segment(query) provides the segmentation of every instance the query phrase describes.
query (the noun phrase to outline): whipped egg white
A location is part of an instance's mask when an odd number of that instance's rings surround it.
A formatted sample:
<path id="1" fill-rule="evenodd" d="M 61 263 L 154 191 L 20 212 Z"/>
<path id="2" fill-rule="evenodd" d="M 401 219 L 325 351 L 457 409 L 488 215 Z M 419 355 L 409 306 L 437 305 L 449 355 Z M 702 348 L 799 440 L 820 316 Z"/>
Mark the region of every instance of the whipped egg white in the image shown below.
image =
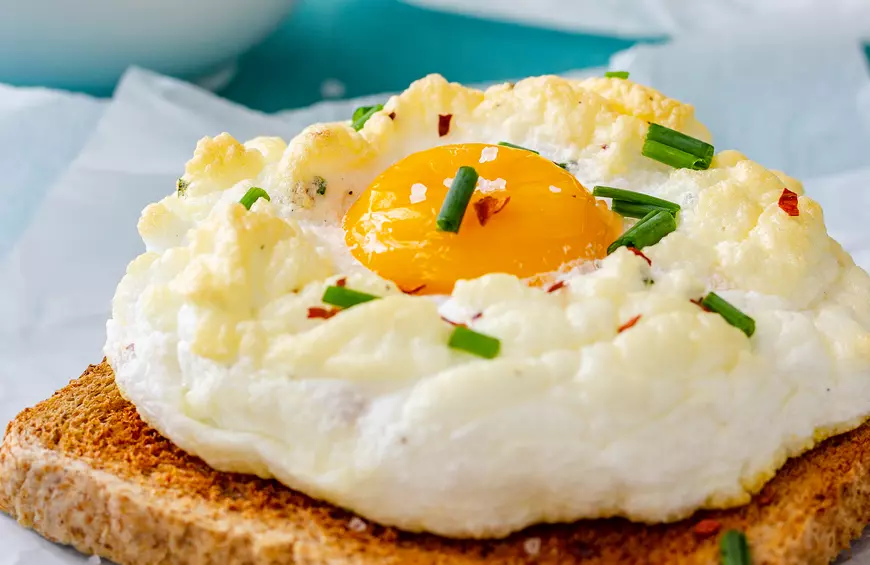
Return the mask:
<path id="1" fill-rule="evenodd" d="M 729 150 L 717 154 L 709 170 L 674 169 L 640 155 L 649 121 L 707 139 L 691 108 L 628 80 L 536 78 L 479 92 L 432 77 L 416 82 L 356 132 L 346 122 L 311 126 L 289 144 L 267 137 L 241 144 L 225 134 L 201 141 L 177 192 L 145 209 L 138 227 L 148 250 L 131 263 L 116 292 L 105 351 L 120 389 L 146 421 L 180 447 L 220 470 L 258 474 L 380 522 L 410 530 L 464 537 L 502 536 L 531 524 L 613 516 L 648 522 L 678 520 L 699 509 L 744 504 L 785 462 L 829 436 L 854 428 L 870 415 L 870 279 L 827 234 L 820 206 L 802 194 L 794 217 L 777 205 L 784 188 L 803 194 L 798 182 Z M 640 256 L 621 248 L 603 260 L 553 275 L 563 283 L 555 292 L 499 272 L 458 282 L 450 297 L 409 296 L 350 257 L 340 225 L 343 214 L 380 172 L 410 153 L 445 143 L 504 141 L 534 149 L 568 167 L 587 188 L 600 184 L 640 191 L 681 204 L 678 229 Z M 340 280 L 350 288 L 383 297 L 325 319 L 308 317 L 328 286 Z M 443 317 L 502 340 L 500 356 L 489 361 L 446 346 L 452 327 Z M 752 338 L 692 301 L 713 290 L 757 322 Z M 237 202 L 252 185 L 270 194 L 247 210 Z M 438 120 L 452 114 L 450 134 L 439 136 Z M 488 151 L 480 160 L 498 159 L 498 151 Z"/>

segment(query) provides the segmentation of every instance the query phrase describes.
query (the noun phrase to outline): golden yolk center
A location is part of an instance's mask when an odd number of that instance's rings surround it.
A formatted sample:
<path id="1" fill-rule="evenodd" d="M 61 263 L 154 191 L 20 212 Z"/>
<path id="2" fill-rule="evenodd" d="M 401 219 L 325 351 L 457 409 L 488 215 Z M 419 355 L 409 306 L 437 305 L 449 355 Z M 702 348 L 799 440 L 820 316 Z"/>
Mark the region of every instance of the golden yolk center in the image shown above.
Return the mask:
<path id="1" fill-rule="evenodd" d="M 499 272 L 528 277 L 555 271 L 567 263 L 605 257 L 607 248 L 621 233 L 622 219 L 593 197 L 572 174 L 550 161 L 530 151 L 486 144 L 461 144 L 436 147 L 410 155 L 382 173 L 349 209 L 343 220 L 346 242 L 355 258 L 375 273 L 394 282 L 403 290 L 429 294 L 448 294 L 457 280 L 475 278 L 488 273 Z M 438 232 L 436 220 L 453 178 L 460 166 L 474 167 L 480 177 L 458 233 Z"/>

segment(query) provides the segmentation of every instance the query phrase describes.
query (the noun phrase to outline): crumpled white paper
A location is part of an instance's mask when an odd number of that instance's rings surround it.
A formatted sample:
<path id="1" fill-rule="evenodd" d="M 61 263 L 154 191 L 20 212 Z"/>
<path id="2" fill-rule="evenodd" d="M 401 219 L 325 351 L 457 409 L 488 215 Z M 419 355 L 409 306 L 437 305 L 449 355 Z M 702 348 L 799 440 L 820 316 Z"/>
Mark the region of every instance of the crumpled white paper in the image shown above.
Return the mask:
<path id="1" fill-rule="evenodd" d="M 865 95 L 870 96 L 867 61 L 861 44 L 854 36 L 837 34 L 838 22 L 828 16 L 821 20 L 796 22 L 786 33 L 771 33 L 765 23 L 747 24 L 736 29 L 714 30 L 704 34 L 680 37 L 666 44 L 638 46 L 613 56 L 611 68 L 629 71 L 633 80 L 652 86 L 673 97 L 694 104 L 698 118 L 710 128 L 717 147 L 738 149 L 769 168 L 783 170 L 798 178 L 835 173 L 867 165 L 870 160 L 870 131 L 868 127 Z"/>
<path id="2" fill-rule="evenodd" d="M 764 20 L 775 27 L 780 20 L 797 19 L 815 20 L 804 15 L 808 13 L 818 14 L 822 17 L 848 15 L 850 29 L 870 30 L 870 21 L 861 17 L 869 6 L 864 0 L 509 0 L 403 0 L 409 3 L 433 9 L 455 12 L 484 18 L 535 25 L 568 31 L 594 33 L 631 38 L 653 38 L 724 29 L 737 29 L 748 20 Z"/>
<path id="3" fill-rule="evenodd" d="M 325 103 L 311 109 L 269 116 L 242 108 L 182 83 L 135 69 L 126 76 L 84 149 L 52 186 L 21 237 L 5 257 L 0 252 L 0 427 L 26 406 L 41 400 L 100 358 L 112 293 L 128 262 L 143 249 L 135 228 L 141 208 L 171 191 L 198 138 L 227 131 L 242 139 L 260 135 L 292 136 L 310 122 L 348 117 L 357 102 Z M 639 77 L 648 76 L 652 82 L 699 104 L 699 112 L 728 143 L 716 143 L 720 150 L 732 143 L 763 163 L 802 170 L 809 193 L 825 205 L 828 226 L 865 268 L 870 267 L 870 233 L 864 212 L 870 204 L 870 148 L 865 127 L 870 118 L 860 101 L 870 95 L 870 81 L 854 41 L 816 40 L 816 52 L 809 46 L 800 56 L 818 52 L 826 58 L 812 63 L 788 56 L 796 47 L 783 36 L 766 44 L 765 64 L 757 63 L 759 42 L 741 41 L 736 48 L 724 48 L 720 37 L 686 39 L 694 52 L 689 55 L 679 46 L 640 49 L 616 59 Z M 62 564 L 85 563 L 85 557 L 57 547 L 15 526 L 10 519 L 0 516 L 0 565 Z M 699 75 L 684 67 L 696 57 L 707 65 Z M 857 548 L 852 563 L 870 563 L 870 553 Z M 65 101 L 45 107 L 46 115 L 62 114 Z M 766 90 L 779 84 L 788 86 L 773 94 Z M 664 72 L 680 65 L 686 72 Z M 824 150 L 817 150 L 819 139 L 826 140 Z M 0 141 L 7 135 L 0 120 Z M 42 166 L 34 153 L 33 168 Z M 863 143 L 864 153 L 852 149 Z"/>
<path id="4" fill-rule="evenodd" d="M 90 97 L 38 88 L 15 88 L 0 84 L 0 149 L 0 169 L 6 189 L 0 189 L 0 253 L 0 258 L 6 253 L 17 235 L 26 227 L 36 207 L 58 174 L 64 170 L 89 138 L 107 103 Z"/>

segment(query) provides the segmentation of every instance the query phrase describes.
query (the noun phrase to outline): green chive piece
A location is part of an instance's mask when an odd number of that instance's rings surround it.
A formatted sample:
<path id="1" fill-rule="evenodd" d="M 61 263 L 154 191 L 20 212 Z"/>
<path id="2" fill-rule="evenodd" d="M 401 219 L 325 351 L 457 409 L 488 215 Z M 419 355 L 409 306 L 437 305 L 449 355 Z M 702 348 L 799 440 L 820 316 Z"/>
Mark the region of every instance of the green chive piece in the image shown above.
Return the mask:
<path id="1" fill-rule="evenodd" d="M 354 130 L 359 131 L 363 128 L 366 122 L 376 113 L 380 111 L 384 108 L 383 104 L 376 104 L 378 105 L 360 107 L 355 110 L 352 116 L 352 126 Z"/>
<path id="2" fill-rule="evenodd" d="M 178 196 L 181 197 L 185 196 L 190 183 L 182 178 L 178 178 L 176 184 L 176 191 Z"/>
<path id="3" fill-rule="evenodd" d="M 608 198 L 614 199 L 614 205 L 617 200 L 624 203 L 649 205 L 656 208 L 663 209 L 676 213 L 680 211 L 681 207 L 675 203 L 638 192 L 633 191 L 602 186 L 595 186 L 593 189 L 593 195 L 597 197 Z"/>
<path id="4" fill-rule="evenodd" d="M 325 291 L 322 298 L 322 302 L 343 308 L 347 308 L 380 298 L 377 296 L 343 287 L 337 286 L 328 286 Z"/>
<path id="5" fill-rule="evenodd" d="M 615 213 L 625 217 L 641 219 L 651 212 L 663 210 L 662 208 L 648 204 L 638 204 L 617 200 L 613 200 L 611 209 Z M 670 210 L 664 210 L 674 215 L 676 213 Z"/>
<path id="6" fill-rule="evenodd" d="M 517 149 L 526 151 L 539 155 L 541 154 L 539 152 L 528 148 L 503 141 L 497 143 L 497 145 Z M 554 162 L 554 164 L 558 166 L 563 169 L 568 170 L 569 163 Z"/>
<path id="7" fill-rule="evenodd" d="M 327 184 L 326 180 L 322 177 L 316 175 L 313 180 L 316 187 L 316 193 L 319 195 L 325 195 Z"/>
<path id="8" fill-rule="evenodd" d="M 458 233 L 459 229 L 476 186 L 479 176 L 475 169 L 471 167 L 464 166 L 459 168 L 447 193 L 436 221 L 437 227 L 439 231 Z"/>
<path id="9" fill-rule="evenodd" d="M 246 209 L 250 210 L 253 205 L 258 199 L 263 198 L 269 201 L 271 200 L 269 195 L 264 189 L 257 187 L 251 187 L 240 200 L 240 203 L 244 205 Z"/>
<path id="10" fill-rule="evenodd" d="M 630 74 L 629 72 L 625 71 L 609 71 L 604 73 L 606 78 L 611 78 L 628 79 Z"/>
<path id="11" fill-rule="evenodd" d="M 708 162 L 701 158 L 682 151 L 671 146 L 647 139 L 644 143 L 642 150 L 642 154 L 647 157 L 671 166 L 675 168 L 684 168 L 696 170 L 705 170 L 710 166 Z"/>
<path id="12" fill-rule="evenodd" d="M 721 565 L 751 565 L 750 553 L 746 537 L 742 532 L 735 530 L 728 530 L 720 537 L 720 547 Z"/>
<path id="13" fill-rule="evenodd" d="M 501 345 L 499 339 L 477 332 L 462 326 L 456 326 L 451 335 L 448 342 L 448 346 L 452 348 L 462 350 L 481 357 L 489 359 L 496 358 L 499 354 Z"/>
<path id="14" fill-rule="evenodd" d="M 660 209 L 650 212 L 609 246 L 607 251 L 608 255 L 614 252 L 620 247 L 632 247 L 639 250 L 657 243 L 668 234 L 676 230 L 677 226 L 675 218 L 669 211 Z"/>
<path id="15" fill-rule="evenodd" d="M 676 168 L 690 168 L 696 170 L 705 170 L 709 168 L 715 150 L 712 145 L 692 137 L 657 124 L 652 123 L 649 128 L 642 151 L 643 155 Z"/>
<path id="16" fill-rule="evenodd" d="M 497 145 L 501 146 L 528 151 L 539 155 L 541 154 L 537 151 L 524 147 L 507 142 L 503 141 L 497 143 L 499 144 Z"/>
<path id="17" fill-rule="evenodd" d="M 731 325 L 742 331 L 750 338 L 755 332 L 755 323 L 754 319 L 744 313 L 713 292 L 709 292 L 701 301 L 701 306 L 720 315 Z"/>

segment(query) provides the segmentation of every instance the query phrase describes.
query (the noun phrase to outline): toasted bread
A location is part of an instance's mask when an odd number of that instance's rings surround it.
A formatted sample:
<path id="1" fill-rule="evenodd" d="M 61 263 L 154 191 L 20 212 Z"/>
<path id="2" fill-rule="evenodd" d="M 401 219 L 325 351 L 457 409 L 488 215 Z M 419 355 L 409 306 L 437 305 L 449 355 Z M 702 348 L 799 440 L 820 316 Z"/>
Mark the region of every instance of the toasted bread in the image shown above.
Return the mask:
<path id="1" fill-rule="evenodd" d="M 821 564 L 831 562 L 870 521 L 870 424 L 831 439 L 805 455 L 789 461 L 749 505 L 731 510 L 702 512 L 683 522 L 651 526 L 615 519 L 533 527 L 501 540 L 456 540 L 421 534 L 412 534 L 368 522 L 334 506 L 319 502 L 270 480 L 215 471 L 199 459 L 185 453 L 144 423 L 116 388 L 111 368 L 103 361 L 38 406 L 25 410 L 9 425 L 0 452 L 0 509 L 49 539 L 127 565 L 183 564 L 187 565 L 392 564 L 501 564 L 718 563 L 718 533 L 732 528 L 746 532 L 755 564 Z"/>

